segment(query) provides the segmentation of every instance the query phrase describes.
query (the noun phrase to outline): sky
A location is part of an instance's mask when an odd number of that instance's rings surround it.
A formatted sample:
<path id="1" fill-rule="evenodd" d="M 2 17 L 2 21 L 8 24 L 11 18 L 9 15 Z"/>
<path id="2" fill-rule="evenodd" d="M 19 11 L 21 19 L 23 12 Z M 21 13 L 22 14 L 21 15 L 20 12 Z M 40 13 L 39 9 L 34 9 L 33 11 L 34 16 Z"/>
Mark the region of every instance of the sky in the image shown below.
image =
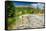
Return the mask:
<path id="1" fill-rule="evenodd" d="M 37 4 L 33 2 L 15 2 L 14 1 L 15 5 L 19 6 L 20 5 L 24 5 L 33 4 Z"/>
<path id="2" fill-rule="evenodd" d="M 44 9 L 43 6 L 44 8 L 44 4 L 43 3 L 33 2 L 14 2 L 14 5 L 17 6 L 29 6 L 29 5 L 35 8 L 37 8 L 37 7 L 41 9 Z"/>

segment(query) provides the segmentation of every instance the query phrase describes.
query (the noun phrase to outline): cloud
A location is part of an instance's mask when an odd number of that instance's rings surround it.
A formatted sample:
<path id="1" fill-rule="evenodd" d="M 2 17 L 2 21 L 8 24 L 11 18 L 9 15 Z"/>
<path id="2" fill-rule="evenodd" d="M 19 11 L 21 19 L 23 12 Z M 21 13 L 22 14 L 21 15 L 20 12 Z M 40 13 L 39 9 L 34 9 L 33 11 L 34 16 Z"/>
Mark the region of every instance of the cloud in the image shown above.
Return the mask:
<path id="1" fill-rule="evenodd" d="M 37 8 L 38 7 L 40 9 L 44 9 L 44 4 L 40 3 L 36 3 L 38 4 L 32 4 L 32 7 Z"/>

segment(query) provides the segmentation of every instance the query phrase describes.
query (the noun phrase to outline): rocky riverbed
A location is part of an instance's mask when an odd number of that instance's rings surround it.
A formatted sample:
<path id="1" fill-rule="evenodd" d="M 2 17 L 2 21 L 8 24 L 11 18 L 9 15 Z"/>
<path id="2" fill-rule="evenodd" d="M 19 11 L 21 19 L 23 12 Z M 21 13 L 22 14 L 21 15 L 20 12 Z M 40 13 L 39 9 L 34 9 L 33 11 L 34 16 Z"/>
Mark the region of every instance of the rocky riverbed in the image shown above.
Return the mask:
<path id="1" fill-rule="evenodd" d="M 26 15 L 28 14 L 19 16 L 19 19 L 16 20 L 16 27 L 12 28 L 15 29 L 23 29 L 26 28 L 24 29 L 29 28 L 40 28 L 44 27 L 44 15 L 40 15 L 40 16 L 33 14 L 29 15 L 31 14 Z"/>

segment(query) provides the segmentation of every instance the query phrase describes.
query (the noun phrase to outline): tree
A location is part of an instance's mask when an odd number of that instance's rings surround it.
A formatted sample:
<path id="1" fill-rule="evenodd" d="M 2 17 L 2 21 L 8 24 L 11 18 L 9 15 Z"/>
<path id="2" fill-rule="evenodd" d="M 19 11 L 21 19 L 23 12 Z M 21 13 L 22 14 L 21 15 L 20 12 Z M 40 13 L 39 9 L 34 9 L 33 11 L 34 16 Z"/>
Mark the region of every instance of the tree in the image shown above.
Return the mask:
<path id="1" fill-rule="evenodd" d="M 12 1 L 6 1 L 6 10 L 8 14 L 8 17 L 14 17 L 15 13 L 15 8 Z"/>

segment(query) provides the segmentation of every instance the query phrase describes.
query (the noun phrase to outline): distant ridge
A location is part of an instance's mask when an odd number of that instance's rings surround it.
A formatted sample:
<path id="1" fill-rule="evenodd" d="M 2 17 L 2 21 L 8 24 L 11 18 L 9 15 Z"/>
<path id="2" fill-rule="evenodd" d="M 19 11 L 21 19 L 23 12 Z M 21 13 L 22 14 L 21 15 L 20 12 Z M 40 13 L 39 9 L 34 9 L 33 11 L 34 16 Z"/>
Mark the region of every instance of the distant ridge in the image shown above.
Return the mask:
<path id="1" fill-rule="evenodd" d="M 23 6 L 19 5 L 21 6 L 14 6 L 17 7 L 33 7 L 31 6 Z"/>

